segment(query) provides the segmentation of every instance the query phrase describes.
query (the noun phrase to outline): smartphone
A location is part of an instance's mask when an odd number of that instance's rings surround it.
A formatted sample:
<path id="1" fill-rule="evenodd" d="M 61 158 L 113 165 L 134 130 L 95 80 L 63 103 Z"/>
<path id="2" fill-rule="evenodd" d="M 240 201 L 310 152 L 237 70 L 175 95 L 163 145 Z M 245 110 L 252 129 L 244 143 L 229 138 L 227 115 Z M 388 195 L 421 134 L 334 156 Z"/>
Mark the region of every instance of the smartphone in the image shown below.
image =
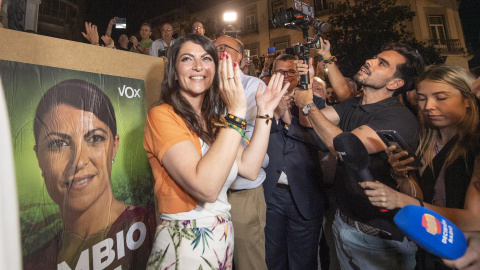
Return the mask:
<path id="1" fill-rule="evenodd" d="M 126 29 L 126 18 L 117 18 L 116 21 L 115 28 L 120 29 Z"/>
<path id="2" fill-rule="evenodd" d="M 269 56 L 270 54 L 274 54 L 275 56 L 276 51 L 275 47 L 270 47 L 269 46 L 268 51 Z"/>
<path id="3" fill-rule="evenodd" d="M 396 147 L 396 148 L 393 153 L 398 153 L 404 151 L 408 151 L 408 156 L 404 158 L 414 157 L 414 161 L 406 165 L 419 168 L 423 167 L 423 163 L 421 161 L 408 146 L 401 136 L 394 130 L 377 130 L 376 132 L 378 135 L 387 146 L 388 147 L 392 146 L 392 145 Z"/>

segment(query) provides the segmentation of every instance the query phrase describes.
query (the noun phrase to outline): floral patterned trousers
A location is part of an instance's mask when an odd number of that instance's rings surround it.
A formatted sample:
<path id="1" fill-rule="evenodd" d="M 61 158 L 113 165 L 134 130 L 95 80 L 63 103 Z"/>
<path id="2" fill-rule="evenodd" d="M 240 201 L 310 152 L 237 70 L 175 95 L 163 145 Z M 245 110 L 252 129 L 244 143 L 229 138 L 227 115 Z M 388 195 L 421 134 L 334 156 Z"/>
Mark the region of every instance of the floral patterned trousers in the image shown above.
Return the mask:
<path id="1" fill-rule="evenodd" d="M 229 214 L 193 220 L 162 220 L 156 231 L 155 238 L 150 256 L 147 265 L 147 270 L 160 270 L 173 269 L 177 270 L 184 269 L 188 270 L 197 269 L 214 269 L 223 270 L 232 268 L 232 264 L 234 241 L 233 228 L 231 218 Z"/>

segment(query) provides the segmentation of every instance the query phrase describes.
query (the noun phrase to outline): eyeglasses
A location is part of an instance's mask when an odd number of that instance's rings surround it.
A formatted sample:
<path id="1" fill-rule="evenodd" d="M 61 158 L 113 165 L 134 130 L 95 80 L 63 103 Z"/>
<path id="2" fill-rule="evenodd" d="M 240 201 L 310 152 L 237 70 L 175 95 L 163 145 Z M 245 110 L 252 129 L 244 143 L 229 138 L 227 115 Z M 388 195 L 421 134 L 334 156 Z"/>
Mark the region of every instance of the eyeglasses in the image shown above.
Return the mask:
<path id="1" fill-rule="evenodd" d="M 192 28 L 194 29 L 192 30 L 196 30 L 203 29 L 203 26 L 197 26 Z"/>
<path id="2" fill-rule="evenodd" d="M 280 74 L 284 74 L 282 75 L 287 76 L 292 77 L 296 75 L 296 70 L 276 70 L 273 72 Z"/>
<path id="3" fill-rule="evenodd" d="M 238 50 L 232 47 L 225 44 L 221 44 L 217 46 L 216 47 L 219 53 L 220 52 L 223 52 L 227 49 L 225 48 L 229 48 L 237 52 L 237 53 L 241 53 Z"/>

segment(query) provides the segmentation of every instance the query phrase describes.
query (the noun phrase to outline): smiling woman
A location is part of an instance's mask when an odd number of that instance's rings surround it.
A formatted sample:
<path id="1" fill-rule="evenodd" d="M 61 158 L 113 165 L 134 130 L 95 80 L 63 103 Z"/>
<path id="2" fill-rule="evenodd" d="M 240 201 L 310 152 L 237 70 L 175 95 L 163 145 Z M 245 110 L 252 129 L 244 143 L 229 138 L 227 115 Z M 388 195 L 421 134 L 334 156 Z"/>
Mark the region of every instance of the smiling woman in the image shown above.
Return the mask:
<path id="1" fill-rule="evenodd" d="M 145 207 L 135 207 L 127 205 L 115 199 L 112 192 L 110 182 L 112 168 L 119 144 L 115 114 L 112 104 L 106 95 L 94 85 L 81 80 L 67 80 L 52 87 L 44 94 L 38 105 L 34 121 L 35 152 L 48 193 L 54 202 L 59 205 L 63 227 L 56 237 L 35 252 L 26 256 L 24 260 L 25 269 L 73 269 L 81 267 L 92 269 L 99 265 L 115 268 L 120 265 L 124 269 L 144 268 L 150 248 L 155 220 L 151 212 Z M 128 244 L 133 241 L 135 245 Z"/>
<path id="2" fill-rule="evenodd" d="M 233 63 L 232 57 L 225 51 L 220 59 L 212 42 L 207 38 L 199 34 L 188 34 L 177 40 L 168 53 L 168 63 L 162 88 L 162 98 L 164 102 L 149 111 L 145 128 L 144 143 L 155 179 L 154 191 L 156 200 L 158 226 L 147 269 L 166 269 L 175 265 L 175 269 L 231 269 L 233 253 L 233 231 L 229 204 L 227 198 L 227 190 L 238 174 L 248 179 L 256 179 L 266 153 L 271 123 L 270 118 L 280 99 L 285 92 L 288 85 L 282 89 L 283 75 L 274 75 L 267 89 L 261 94 L 262 86 L 257 90 L 256 100 L 258 116 L 254 131 L 248 147 L 243 148 L 240 143 L 245 134 L 246 97 L 240 76 L 241 72 L 239 66 Z M 227 120 L 222 116 L 225 112 L 229 112 Z"/>

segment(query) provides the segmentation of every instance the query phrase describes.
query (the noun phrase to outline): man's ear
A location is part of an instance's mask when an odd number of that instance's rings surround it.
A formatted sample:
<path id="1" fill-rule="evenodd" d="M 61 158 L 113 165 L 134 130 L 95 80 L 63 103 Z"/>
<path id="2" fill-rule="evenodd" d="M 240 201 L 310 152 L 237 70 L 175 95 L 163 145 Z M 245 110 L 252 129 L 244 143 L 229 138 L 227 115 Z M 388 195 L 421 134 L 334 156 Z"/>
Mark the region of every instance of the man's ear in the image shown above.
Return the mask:
<path id="1" fill-rule="evenodd" d="M 386 88 L 393 91 L 404 86 L 405 83 L 403 79 L 398 78 L 394 78 L 387 83 Z"/>
<path id="2" fill-rule="evenodd" d="M 243 58 L 243 55 L 239 53 L 237 53 L 236 63 L 240 64 L 239 65 L 239 67 Z"/>

